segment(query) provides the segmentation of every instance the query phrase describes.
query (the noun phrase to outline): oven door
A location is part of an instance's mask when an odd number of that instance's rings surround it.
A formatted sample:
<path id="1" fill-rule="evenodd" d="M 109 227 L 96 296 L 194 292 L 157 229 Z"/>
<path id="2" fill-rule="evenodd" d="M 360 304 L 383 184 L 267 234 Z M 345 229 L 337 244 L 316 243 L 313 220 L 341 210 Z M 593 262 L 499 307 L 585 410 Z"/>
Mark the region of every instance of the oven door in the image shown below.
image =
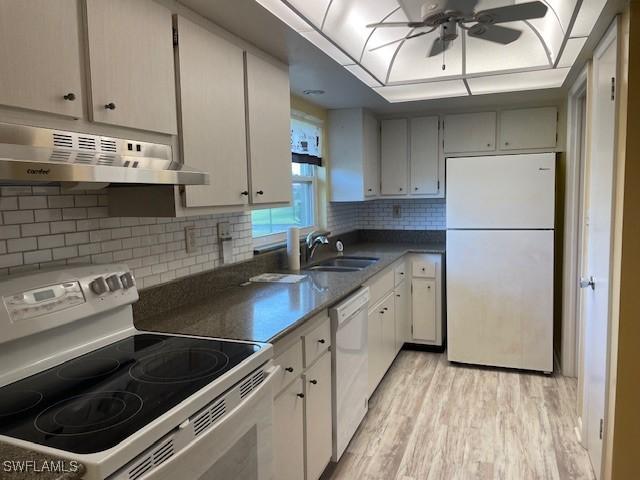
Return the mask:
<path id="1" fill-rule="evenodd" d="M 270 480 L 272 476 L 272 424 L 273 404 L 272 385 L 280 367 L 276 366 L 269 369 L 269 374 L 266 380 L 246 397 L 228 414 L 208 431 L 194 440 L 157 468 L 140 478 L 142 480 Z"/>

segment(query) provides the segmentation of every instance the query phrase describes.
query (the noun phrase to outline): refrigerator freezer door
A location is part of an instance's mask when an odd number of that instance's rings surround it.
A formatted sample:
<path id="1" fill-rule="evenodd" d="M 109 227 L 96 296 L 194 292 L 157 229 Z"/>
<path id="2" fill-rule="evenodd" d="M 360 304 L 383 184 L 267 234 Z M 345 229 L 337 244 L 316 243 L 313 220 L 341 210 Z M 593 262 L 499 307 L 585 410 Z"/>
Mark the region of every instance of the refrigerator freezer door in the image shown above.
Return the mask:
<path id="1" fill-rule="evenodd" d="M 551 372 L 553 367 L 553 256 L 554 232 L 550 230 L 479 231 L 467 230 L 447 231 L 447 298 L 448 358 L 452 361 Z"/>
<path id="2" fill-rule="evenodd" d="M 446 185 L 447 197 L 447 229 L 554 229 L 555 187 L 555 153 L 538 154 L 451 158 L 447 159 Z"/>

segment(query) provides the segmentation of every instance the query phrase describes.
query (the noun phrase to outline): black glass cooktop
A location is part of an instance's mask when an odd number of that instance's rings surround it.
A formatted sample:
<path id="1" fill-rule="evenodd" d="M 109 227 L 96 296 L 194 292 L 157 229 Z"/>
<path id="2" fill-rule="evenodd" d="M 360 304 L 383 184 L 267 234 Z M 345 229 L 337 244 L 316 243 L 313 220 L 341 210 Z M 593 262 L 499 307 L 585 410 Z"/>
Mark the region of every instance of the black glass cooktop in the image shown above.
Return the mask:
<path id="1" fill-rule="evenodd" d="M 183 337 L 148 334 L 141 334 L 127 338 L 64 363 L 58 366 L 0 388 L 0 434 L 71 452 L 83 454 L 99 452 L 113 447 L 259 350 L 259 345 Z"/>

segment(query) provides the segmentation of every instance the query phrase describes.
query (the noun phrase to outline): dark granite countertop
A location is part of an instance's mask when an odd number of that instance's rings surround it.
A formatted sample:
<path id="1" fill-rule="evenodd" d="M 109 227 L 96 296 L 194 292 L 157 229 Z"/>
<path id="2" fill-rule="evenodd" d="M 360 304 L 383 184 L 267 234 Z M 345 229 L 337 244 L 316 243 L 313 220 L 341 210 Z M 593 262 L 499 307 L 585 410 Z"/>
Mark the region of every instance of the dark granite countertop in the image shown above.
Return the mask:
<path id="1" fill-rule="evenodd" d="M 46 455 L 2 442 L 0 442 L 0 478 L 10 480 L 36 479 L 39 480 L 71 480 L 80 479 L 84 473 L 86 468 L 81 464 L 72 462 L 55 457 Z"/>
<path id="2" fill-rule="evenodd" d="M 359 272 L 319 272 L 303 271 L 308 276 L 297 284 L 250 283 L 243 286 L 239 285 L 212 291 L 210 295 L 196 302 L 143 318 L 134 320 L 136 328 L 144 330 L 265 342 L 275 342 L 319 312 L 333 305 L 357 289 L 367 280 L 393 263 L 407 253 L 445 253 L 445 243 L 359 243 L 345 248 L 345 255 L 371 256 L 380 258 L 375 264 Z M 323 257 L 335 256 L 335 252 L 324 252 Z"/>

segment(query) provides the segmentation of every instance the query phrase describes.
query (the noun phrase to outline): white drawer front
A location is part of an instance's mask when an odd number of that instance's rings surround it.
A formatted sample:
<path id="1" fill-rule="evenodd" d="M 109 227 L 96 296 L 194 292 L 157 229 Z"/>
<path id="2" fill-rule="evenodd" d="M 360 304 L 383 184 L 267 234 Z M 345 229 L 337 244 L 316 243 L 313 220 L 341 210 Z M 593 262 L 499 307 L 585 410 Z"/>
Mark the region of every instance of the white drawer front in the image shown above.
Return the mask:
<path id="1" fill-rule="evenodd" d="M 429 260 L 426 259 L 422 260 L 417 260 L 413 262 L 412 272 L 413 277 L 418 277 L 435 278 L 436 274 L 436 263 Z"/>
<path id="2" fill-rule="evenodd" d="M 331 339 L 330 320 L 328 318 L 308 334 L 303 337 L 305 368 L 309 367 L 316 359 L 330 347 Z"/>
<path id="3" fill-rule="evenodd" d="M 394 288 L 394 278 L 395 276 L 393 268 L 389 267 L 365 283 L 370 289 L 370 306 L 381 300 L 386 294 Z"/>

